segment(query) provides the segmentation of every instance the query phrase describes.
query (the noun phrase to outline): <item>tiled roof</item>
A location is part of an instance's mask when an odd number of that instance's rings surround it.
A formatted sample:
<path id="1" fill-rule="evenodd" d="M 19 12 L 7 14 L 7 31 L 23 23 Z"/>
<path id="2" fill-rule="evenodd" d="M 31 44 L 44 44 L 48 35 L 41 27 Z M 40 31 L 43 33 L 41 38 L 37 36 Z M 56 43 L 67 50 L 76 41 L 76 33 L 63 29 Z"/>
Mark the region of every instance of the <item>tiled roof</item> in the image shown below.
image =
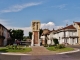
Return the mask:
<path id="1" fill-rule="evenodd" d="M 63 30 L 69 29 L 67 30 L 72 29 L 77 29 L 72 25 L 68 25 L 68 26 L 55 30 L 49 31 L 51 30 L 45 29 L 43 30 L 43 34 L 50 34 L 52 31 L 54 33 L 59 32 Z"/>
<path id="2" fill-rule="evenodd" d="M 56 31 L 54 29 L 52 30 L 47 29 L 43 29 L 43 31 L 42 35 L 49 34 L 51 34 L 49 33 Z"/>
<path id="3" fill-rule="evenodd" d="M 43 33 L 41 34 L 45 34 L 43 35 L 48 34 L 49 34 L 50 30 L 46 29 L 43 29 Z"/>
<path id="4" fill-rule="evenodd" d="M 70 26 L 67 26 L 61 29 L 77 29 L 72 25 L 68 25 Z"/>
<path id="5" fill-rule="evenodd" d="M 62 30 L 71 29 L 77 29 L 72 25 L 67 26 L 56 30 L 55 29 L 54 33 L 59 32 Z"/>
<path id="6" fill-rule="evenodd" d="M 76 23 L 79 25 L 80 25 L 80 22 L 73 22 Z"/>

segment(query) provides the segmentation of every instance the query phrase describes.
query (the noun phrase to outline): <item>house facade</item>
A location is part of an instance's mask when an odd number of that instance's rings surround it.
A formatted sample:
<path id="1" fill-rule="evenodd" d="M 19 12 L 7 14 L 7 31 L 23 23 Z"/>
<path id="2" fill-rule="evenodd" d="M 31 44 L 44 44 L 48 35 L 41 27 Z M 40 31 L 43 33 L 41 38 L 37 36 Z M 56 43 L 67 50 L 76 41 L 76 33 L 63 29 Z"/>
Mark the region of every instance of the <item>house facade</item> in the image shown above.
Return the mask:
<path id="1" fill-rule="evenodd" d="M 59 44 L 66 44 L 73 45 L 80 44 L 80 22 L 73 22 L 73 24 L 72 25 L 68 25 L 65 27 L 55 30 L 52 31 L 48 33 L 47 34 L 48 39 L 47 40 L 47 44 L 50 42 L 51 45 L 55 44 L 53 42 L 53 38 L 57 38 L 59 42 Z M 47 38 L 43 36 L 45 36 L 46 35 L 42 36 L 42 39 L 45 39 Z M 44 40 L 44 41 L 45 41 L 46 40 Z"/>
<path id="2" fill-rule="evenodd" d="M 68 25 L 70 26 L 67 26 L 63 28 L 56 30 L 53 34 L 53 38 L 57 38 L 59 42 L 59 44 L 68 44 L 73 45 L 78 44 L 78 40 L 77 29 L 72 25 Z"/>
<path id="3" fill-rule="evenodd" d="M 0 46 L 6 46 L 7 44 L 7 40 L 10 36 L 10 35 L 7 28 L 5 27 L 1 24 L 0 25 Z"/>
<path id="4" fill-rule="evenodd" d="M 51 30 L 45 29 L 43 29 L 43 32 L 41 37 L 41 41 L 42 45 L 47 44 L 48 37 L 46 36 L 49 35 L 50 31 Z"/>
<path id="5" fill-rule="evenodd" d="M 51 31 L 47 29 L 43 29 L 43 32 L 41 38 L 42 45 L 46 44 L 50 44 L 53 45 L 54 44 L 53 39 L 53 33 L 54 29 Z"/>
<path id="6" fill-rule="evenodd" d="M 80 22 L 73 22 L 73 26 L 76 28 L 77 32 L 78 40 L 78 44 L 80 44 Z"/>

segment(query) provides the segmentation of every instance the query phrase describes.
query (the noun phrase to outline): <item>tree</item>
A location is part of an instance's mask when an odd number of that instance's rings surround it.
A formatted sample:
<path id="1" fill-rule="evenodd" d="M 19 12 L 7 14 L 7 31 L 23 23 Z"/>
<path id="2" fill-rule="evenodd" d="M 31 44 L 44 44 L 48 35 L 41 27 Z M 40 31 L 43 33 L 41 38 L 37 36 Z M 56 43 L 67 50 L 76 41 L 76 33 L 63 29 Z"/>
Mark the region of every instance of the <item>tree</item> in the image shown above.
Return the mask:
<path id="1" fill-rule="evenodd" d="M 23 38 L 23 34 L 24 36 L 23 32 L 24 31 L 20 29 L 16 30 L 12 29 L 14 30 L 10 29 L 9 31 L 10 33 L 11 39 L 12 37 L 12 41 L 14 44 L 15 39 L 22 40 Z"/>
<path id="2" fill-rule="evenodd" d="M 32 32 L 29 32 L 29 38 L 32 39 Z"/>
<path id="3" fill-rule="evenodd" d="M 23 41 L 27 41 L 25 40 L 29 39 L 29 36 L 24 36 L 23 39 Z"/>
<path id="4" fill-rule="evenodd" d="M 41 28 L 39 31 L 39 37 L 42 35 L 43 31 Z"/>

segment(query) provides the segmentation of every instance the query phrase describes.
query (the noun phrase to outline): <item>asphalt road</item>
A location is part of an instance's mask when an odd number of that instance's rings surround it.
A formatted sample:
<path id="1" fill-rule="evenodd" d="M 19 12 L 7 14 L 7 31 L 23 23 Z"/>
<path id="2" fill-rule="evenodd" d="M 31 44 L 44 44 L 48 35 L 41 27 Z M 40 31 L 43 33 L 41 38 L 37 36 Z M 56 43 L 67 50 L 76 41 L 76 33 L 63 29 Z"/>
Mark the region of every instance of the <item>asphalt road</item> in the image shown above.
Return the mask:
<path id="1" fill-rule="evenodd" d="M 24 56 L 19 56 L 15 55 L 17 56 L 13 55 L 0 55 L 0 60 L 80 60 L 80 52 L 74 52 L 76 53 L 71 53 L 58 55 L 49 55 L 37 56 L 36 55 L 34 56 L 24 55 L 26 56 L 22 55 Z M 70 46 L 72 47 L 79 48 L 80 50 L 80 46 Z"/>
<path id="2" fill-rule="evenodd" d="M 1 56 L 0 54 L 0 60 L 80 60 L 80 55 L 78 56 L 77 56 L 74 54 L 66 54 L 62 55 L 52 55 L 40 56 L 15 56 L 7 55 L 3 55 Z"/>

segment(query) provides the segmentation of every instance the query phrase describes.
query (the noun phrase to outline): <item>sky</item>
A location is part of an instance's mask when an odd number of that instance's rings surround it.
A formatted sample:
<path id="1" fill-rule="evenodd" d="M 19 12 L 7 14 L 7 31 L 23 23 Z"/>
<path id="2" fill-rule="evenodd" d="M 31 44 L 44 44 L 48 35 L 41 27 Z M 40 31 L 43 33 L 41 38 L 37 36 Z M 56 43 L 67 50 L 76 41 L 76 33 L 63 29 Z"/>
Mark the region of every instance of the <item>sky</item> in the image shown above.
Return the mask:
<path id="1" fill-rule="evenodd" d="M 24 35 L 27 36 L 29 31 L 32 31 L 31 26 L 31 21 L 34 20 L 39 20 L 41 23 L 41 28 L 44 29 L 48 29 L 52 30 L 54 27 L 55 29 L 66 26 L 66 24 L 70 24 L 69 25 L 73 23 L 73 21 L 78 22 L 80 22 L 80 0 L 0 0 L 0 23 L 4 25 L 6 28 L 11 29 L 9 28 L 14 29 L 20 29 L 24 30 Z"/>

